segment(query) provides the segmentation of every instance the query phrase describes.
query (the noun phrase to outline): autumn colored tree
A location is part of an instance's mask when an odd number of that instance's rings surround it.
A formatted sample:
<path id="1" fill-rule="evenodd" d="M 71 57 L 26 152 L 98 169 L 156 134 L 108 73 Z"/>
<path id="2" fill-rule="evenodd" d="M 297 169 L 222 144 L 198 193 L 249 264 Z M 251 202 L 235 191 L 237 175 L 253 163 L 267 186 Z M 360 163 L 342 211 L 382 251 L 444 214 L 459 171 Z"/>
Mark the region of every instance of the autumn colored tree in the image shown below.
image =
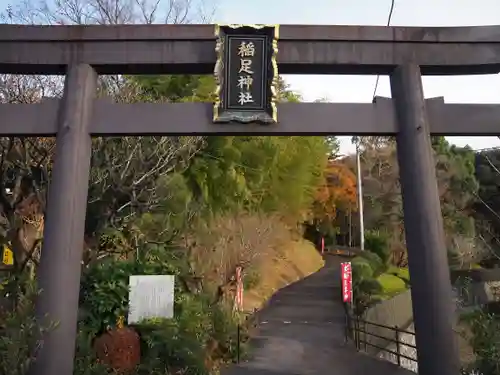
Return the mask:
<path id="1" fill-rule="evenodd" d="M 323 174 L 323 182 L 316 191 L 315 200 L 312 207 L 312 218 L 311 223 L 307 229 L 308 237 L 325 236 L 331 240 L 335 235 L 338 230 L 337 216 L 339 211 L 346 212 L 356 209 L 356 179 L 355 175 L 346 164 L 338 160 L 330 160 L 327 164 Z"/>
<path id="2" fill-rule="evenodd" d="M 327 165 L 324 174 L 325 180 L 325 184 L 319 187 L 317 192 L 313 210 L 314 217 L 319 220 L 331 220 L 335 219 L 338 207 L 345 208 L 356 206 L 356 178 L 353 172 L 343 163 L 336 161 L 330 161 Z"/>

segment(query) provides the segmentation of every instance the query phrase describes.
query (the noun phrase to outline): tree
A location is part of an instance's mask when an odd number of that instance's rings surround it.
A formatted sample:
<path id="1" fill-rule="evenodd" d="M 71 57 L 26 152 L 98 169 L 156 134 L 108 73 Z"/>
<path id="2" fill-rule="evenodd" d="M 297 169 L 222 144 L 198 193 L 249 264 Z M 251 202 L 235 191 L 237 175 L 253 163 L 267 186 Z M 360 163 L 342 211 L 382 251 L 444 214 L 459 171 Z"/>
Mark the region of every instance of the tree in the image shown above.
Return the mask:
<path id="1" fill-rule="evenodd" d="M 356 209 L 356 177 L 346 164 L 336 160 L 330 160 L 327 165 L 324 172 L 324 184 L 318 188 L 313 206 L 313 222 L 315 227 L 324 235 L 333 236 L 338 228 L 339 224 L 337 219 L 339 212 L 346 212 Z"/>
<path id="2" fill-rule="evenodd" d="M 257 246 L 274 246 L 277 230 L 290 232 L 284 221 L 294 224 L 308 216 L 327 161 L 327 155 L 334 148 L 335 140 L 321 137 L 145 137 L 95 138 L 92 143 L 92 157 L 86 227 L 86 253 L 82 283 L 80 322 L 83 328 L 101 327 L 107 317 L 110 324 L 126 313 L 127 276 L 132 273 L 146 274 L 163 273 L 175 274 L 181 287 L 176 282 L 176 307 L 182 312 L 172 321 L 166 322 L 150 336 L 162 336 L 146 351 L 151 354 L 150 361 L 157 364 L 158 371 L 176 372 L 188 368 L 192 373 L 195 360 L 198 373 L 204 373 L 207 366 L 202 363 L 211 339 L 218 353 L 208 353 L 215 361 L 232 353 L 232 336 L 236 329 L 227 329 L 234 317 L 222 315 L 222 306 L 203 294 L 211 289 L 198 290 L 187 285 L 196 278 L 189 248 L 196 247 L 196 224 L 204 223 L 209 234 L 225 233 L 209 227 L 225 221 L 235 211 L 246 220 L 233 220 L 226 230 L 236 232 L 226 247 L 239 251 L 233 259 L 215 259 L 213 263 L 226 265 L 223 282 L 233 275 L 235 265 L 253 261 Z M 29 257 L 32 248 L 41 240 L 47 187 L 51 175 L 54 139 L 20 139 L 12 137 L 0 139 L 0 199 L 4 242 L 9 241 L 8 233 L 17 234 L 19 242 L 26 240 L 24 230 L 29 226 L 36 232 L 29 237 L 33 244 L 13 245 Z M 33 4 L 29 0 L 18 6 L 10 7 L 4 15 L 6 22 L 57 24 L 107 24 L 166 21 L 177 23 L 189 22 L 192 10 L 189 0 L 171 0 L 165 17 L 160 21 L 160 3 L 144 1 L 62 0 Z M 212 101 L 214 84 L 212 76 L 162 76 L 146 77 L 112 76 L 99 78 L 99 95 L 111 97 L 115 101 L 129 103 L 140 101 L 157 102 Z M 56 77 L 30 77 L 2 76 L 0 101 L 35 103 L 47 97 L 61 96 L 62 81 Z M 300 97 L 281 80 L 280 100 L 299 101 Z M 243 221 L 257 234 L 253 240 L 245 238 Z M 228 258 L 224 248 L 216 254 Z M 260 219 L 259 215 L 266 216 L 272 224 Z M 214 241 L 214 248 L 221 249 L 220 242 Z M 144 372 L 155 372 L 148 368 Z"/>
<path id="3" fill-rule="evenodd" d="M 317 187 L 321 182 L 321 171 L 326 163 L 327 145 L 322 137 L 255 137 L 251 136 L 231 137 L 216 137 L 207 137 L 205 149 L 194 158 L 192 167 L 185 173 L 198 199 L 202 199 L 213 212 L 245 208 L 246 210 L 273 213 L 278 212 L 292 221 L 307 215 Z"/>
<path id="4" fill-rule="evenodd" d="M 189 197 L 182 185 L 179 175 L 187 166 L 193 154 L 197 152 L 203 142 L 202 137 L 168 137 L 134 138 L 123 137 L 115 139 L 94 139 L 93 146 L 86 234 L 87 244 L 94 248 L 108 248 L 116 245 L 116 236 L 121 237 L 124 231 L 133 231 L 131 227 L 133 220 L 144 213 L 159 210 L 165 213 L 172 204 L 178 206 L 181 201 L 188 201 Z M 22 268 L 41 241 L 46 188 L 50 177 L 54 139 L 26 139 L 4 138 L 0 144 L 2 180 L 0 188 L 6 187 L 10 193 L 3 193 L 1 225 L 3 229 L 2 241 L 11 243 Z M 146 0 L 132 2 L 125 0 L 112 1 L 102 0 L 65 0 L 34 2 L 26 0 L 15 5 L 10 5 L 1 16 L 6 23 L 67 25 L 74 24 L 183 23 L 194 21 L 206 21 L 210 14 L 211 4 L 186 0 L 170 0 L 166 3 Z M 100 76 L 99 81 L 99 94 L 110 96 L 119 102 L 152 101 L 196 100 L 197 92 L 188 92 L 190 87 L 202 87 L 204 82 L 202 78 L 184 76 L 165 79 L 155 86 L 147 86 L 147 79 L 121 76 Z M 62 93 L 62 79 L 57 77 L 4 75 L 0 77 L 0 101 L 10 103 L 37 103 L 45 97 L 59 97 Z M 171 192 L 162 196 L 157 195 L 175 187 L 178 193 L 175 197 Z M 106 244 L 99 244 L 99 237 L 106 232 Z M 174 215 L 168 214 L 170 225 Z M 156 87 L 162 87 L 162 91 L 156 92 Z M 23 180 L 22 186 L 14 181 Z M 205 92 L 200 94 L 202 98 L 207 96 Z M 183 220 L 177 217 L 176 222 Z"/>
<path id="5" fill-rule="evenodd" d="M 491 251 L 487 261 L 487 265 L 491 265 L 500 263 L 500 217 L 498 213 L 500 212 L 500 153 L 498 149 L 485 152 L 478 152 L 475 156 L 475 176 L 479 184 L 479 189 L 477 195 L 477 200 L 474 206 L 474 215 L 477 233 L 483 241 L 485 246 Z"/>
<path id="6" fill-rule="evenodd" d="M 406 263 L 406 248 L 405 244 L 403 215 L 396 147 L 394 139 L 386 137 L 362 137 L 360 140 L 363 189 L 365 208 L 365 229 L 370 230 L 376 230 L 391 234 L 389 241 L 393 256 L 393 261 L 398 264 Z M 432 142 L 444 225 L 448 249 L 453 252 L 470 241 L 466 240 L 474 237 L 474 224 L 472 218 L 472 206 L 474 202 L 478 185 L 474 175 L 474 156 L 471 150 L 467 148 L 459 148 L 450 144 L 442 137 L 433 137 Z M 355 171 L 355 157 L 349 157 L 344 161 Z"/>
<path id="7" fill-rule="evenodd" d="M 473 204 L 477 194 L 478 184 L 475 177 L 474 152 L 468 147 L 462 148 L 452 145 L 446 141 L 444 137 L 433 137 L 432 142 L 435 153 L 436 169 L 436 173 L 438 181 L 438 187 L 441 200 L 441 206 L 444 222 L 446 232 L 468 236 L 474 236 L 474 224 L 472 219 L 471 221 Z"/>

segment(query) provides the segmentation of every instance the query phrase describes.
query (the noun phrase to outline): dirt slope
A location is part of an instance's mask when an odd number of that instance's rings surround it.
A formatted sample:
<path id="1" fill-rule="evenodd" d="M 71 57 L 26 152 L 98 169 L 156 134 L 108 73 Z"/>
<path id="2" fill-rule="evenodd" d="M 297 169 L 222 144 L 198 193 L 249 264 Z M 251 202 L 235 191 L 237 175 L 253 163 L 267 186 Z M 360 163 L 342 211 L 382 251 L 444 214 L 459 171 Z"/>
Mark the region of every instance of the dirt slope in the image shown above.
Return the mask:
<path id="1" fill-rule="evenodd" d="M 323 259 L 311 242 L 303 240 L 293 241 L 279 249 L 269 260 L 261 264 L 258 271 L 259 277 L 258 281 L 253 288 L 244 292 L 244 311 L 250 311 L 260 308 L 276 291 L 319 270 L 324 264 Z"/>

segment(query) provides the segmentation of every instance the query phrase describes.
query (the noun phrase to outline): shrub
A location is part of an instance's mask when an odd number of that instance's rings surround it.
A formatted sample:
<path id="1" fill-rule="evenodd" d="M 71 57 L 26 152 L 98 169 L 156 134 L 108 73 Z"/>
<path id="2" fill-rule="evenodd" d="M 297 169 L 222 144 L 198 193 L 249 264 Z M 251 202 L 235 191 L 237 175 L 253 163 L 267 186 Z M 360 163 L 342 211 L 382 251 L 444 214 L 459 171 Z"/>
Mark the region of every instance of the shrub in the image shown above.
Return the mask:
<path id="1" fill-rule="evenodd" d="M 371 296 L 379 294 L 383 291 L 383 288 L 379 280 L 375 279 L 367 279 L 362 281 L 360 285 L 360 289 L 366 294 Z"/>
<path id="2" fill-rule="evenodd" d="M 143 344 L 141 364 L 138 371 L 138 375 L 161 375 L 180 372 L 187 375 L 205 375 L 218 368 L 221 362 L 226 362 L 235 357 L 236 335 L 237 324 L 231 313 L 219 305 L 210 305 L 207 298 L 184 295 L 180 300 L 178 308 L 179 312 L 174 319 L 161 319 L 147 320 L 136 326 Z"/>
<path id="3" fill-rule="evenodd" d="M 381 274 L 377 279 L 381 286 L 384 293 L 391 296 L 406 290 L 406 285 L 405 281 L 397 276 L 388 274 Z"/>
<path id="4" fill-rule="evenodd" d="M 141 341 L 143 345 L 141 349 L 142 354 L 141 363 L 138 370 L 138 375 L 161 375 L 179 372 L 189 374 L 206 374 L 206 372 L 203 361 L 202 339 L 196 340 L 196 335 L 193 335 L 188 332 L 183 332 L 178 321 L 174 320 L 160 319 L 151 320 L 145 321 L 136 327 L 141 337 Z"/>
<path id="5" fill-rule="evenodd" d="M 236 216 L 227 215 L 215 218 L 210 224 L 205 226 L 201 225 L 192 229 L 190 251 L 193 268 L 199 276 L 203 278 L 205 283 L 209 283 L 215 286 L 224 285 L 233 276 L 237 266 L 242 266 L 246 269 L 257 266 L 274 255 L 280 255 L 276 252 L 282 245 L 290 242 L 292 234 L 289 227 L 278 217 L 247 214 L 240 214 Z"/>
<path id="6" fill-rule="evenodd" d="M 500 375 L 500 320 L 498 316 L 486 312 L 481 309 L 478 309 L 470 313 L 464 314 L 461 319 L 468 323 L 473 333 L 470 343 L 477 358 L 474 368 L 484 374 L 493 375 Z"/>
<path id="7" fill-rule="evenodd" d="M 359 316 L 362 315 L 365 310 L 382 299 L 380 295 L 383 291 L 382 287 L 378 281 L 373 278 L 361 280 L 356 286 L 353 286 L 354 304 L 354 310 L 355 314 Z"/>
<path id="8" fill-rule="evenodd" d="M 381 260 L 383 264 L 389 264 L 390 255 L 389 240 L 387 234 L 377 231 L 367 231 L 365 234 L 365 246 L 367 250 L 377 255 Z"/>
<path id="9" fill-rule="evenodd" d="M 15 309 L 11 311 L 5 310 L 0 312 L 0 374 L 23 375 L 27 374 L 30 367 L 36 360 L 40 348 L 42 344 L 43 335 L 54 328 L 56 324 L 50 323 L 42 323 L 37 320 L 34 313 L 34 301 L 37 294 L 37 290 L 34 282 L 30 282 L 23 285 L 23 292 L 18 294 Z"/>
<path id="10" fill-rule="evenodd" d="M 73 375 L 109 375 L 109 368 L 104 364 L 98 361 L 98 360 L 93 347 L 93 341 L 94 337 L 93 333 L 88 331 L 82 324 L 79 324 L 76 345 L 74 368 Z"/>
<path id="11" fill-rule="evenodd" d="M 410 277 L 408 268 L 404 267 L 403 268 L 392 266 L 390 266 L 386 273 L 390 275 L 392 275 L 396 276 L 404 281 L 407 286 L 409 286 L 410 281 Z"/>
<path id="12" fill-rule="evenodd" d="M 463 235 L 457 235 L 448 240 L 447 249 L 448 259 L 451 269 L 457 270 L 460 269 L 468 269 L 475 268 L 475 265 L 482 262 L 485 259 L 491 254 L 491 250 L 486 246 L 475 239 L 462 236 Z"/>
<path id="13" fill-rule="evenodd" d="M 372 253 L 366 257 L 360 255 L 352 259 L 353 290 L 355 313 L 359 315 L 368 307 L 377 301 L 377 295 L 381 293 L 383 289 L 377 279 L 374 277 L 375 273 L 371 265 L 375 263 L 375 267 L 381 267 L 381 263 L 376 254 Z M 361 255 L 366 255 L 365 252 Z"/>
<path id="14" fill-rule="evenodd" d="M 183 282 L 175 282 L 174 319 L 156 319 L 145 321 L 133 327 L 140 337 L 141 359 L 136 375 L 160 375 L 180 373 L 188 375 L 203 375 L 218 367 L 220 363 L 232 360 L 235 356 L 237 324 L 236 317 L 221 304 L 214 304 L 214 296 L 203 290 L 191 293 Z M 119 317 L 128 315 L 128 284 L 130 275 L 141 275 L 168 274 L 175 275 L 179 281 L 189 278 L 189 272 L 186 252 L 169 249 L 155 245 L 141 249 L 142 258 L 135 260 L 118 260 L 110 259 L 98 264 L 91 265 L 85 270 L 82 278 L 80 298 L 81 313 L 80 322 L 92 336 L 114 327 Z M 130 353 L 130 341 L 126 349 Z M 131 340 L 135 340 L 131 335 L 127 335 Z"/>
<path id="15" fill-rule="evenodd" d="M 365 259 L 369 264 L 373 271 L 373 276 L 376 277 L 381 274 L 385 272 L 388 268 L 387 264 L 385 264 L 377 254 L 367 251 L 362 251 L 359 256 Z"/>
<path id="16" fill-rule="evenodd" d="M 353 282 L 360 281 L 364 279 L 371 278 L 373 277 L 374 272 L 370 264 L 367 259 L 358 256 L 353 259 L 351 263 L 352 266 Z"/>
<path id="17" fill-rule="evenodd" d="M 248 267 L 243 273 L 243 285 L 245 290 L 250 290 L 254 288 L 259 284 L 260 276 L 256 268 L 254 267 Z"/>
<path id="18" fill-rule="evenodd" d="M 409 283 L 410 281 L 410 276 L 409 269 L 407 268 L 399 268 L 397 274 L 395 275 L 402 279 L 406 282 Z"/>
<path id="19" fill-rule="evenodd" d="M 129 275 L 159 275 L 164 274 L 179 275 L 182 268 L 181 264 L 173 251 L 160 246 L 153 245 L 145 248 L 143 252 L 143 257 L 139 259 L 123 260 L 108 259 L 90 266 L 83 273 L 80 288 L 80 319 L 87 329 L 93 330 L 94 334 L 101 333 L 115 326 L 121 317 L 128 315 L 129 282 Z M 180 291 L 179 283 L 175 283 L 177 296 Z"/>
<path id="20" fill-rule="evenodd" d="M 8 280 L 10 285 L 9 290 L 17 290 L 15 307 L 12 311 L 4 310 L 0 311 L 0 374 L 24 375 L 28 373 L 28 368 L 35 362 L 43 335 L 49 331 L 56 328 L 57 323 L 42 323 L 36 319 L 34 311 L 34 301 L 38 293 L 34 281 L 19 276 L 14 280 Z M 98 363 L 92 347 L 93 334 L 80 324 L 78 328 L 75 357 L 74 375 L 109 375 L 108 369 L 103 365 Z"/>

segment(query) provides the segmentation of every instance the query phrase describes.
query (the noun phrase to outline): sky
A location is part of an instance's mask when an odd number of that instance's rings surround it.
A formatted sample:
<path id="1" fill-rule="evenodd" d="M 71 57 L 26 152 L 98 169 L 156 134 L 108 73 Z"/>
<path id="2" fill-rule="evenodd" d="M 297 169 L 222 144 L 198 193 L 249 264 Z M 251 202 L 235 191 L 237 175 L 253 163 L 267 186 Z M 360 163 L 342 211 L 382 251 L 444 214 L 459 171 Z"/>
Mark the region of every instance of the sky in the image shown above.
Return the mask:
<path id="1" fill-rule="evenodd" d="M 217 12 L 214 19 L 219 23 L 276 24 L 368 25 L 386 25 L 391 4 L 389 0 L 218 0 Z M 500 0 L 396 0 L 391 23 L 395 26 L 463 26 L 500 25 Z M 377 76 L 315 76 L 285 75 L 285 79 L 292 89 L 301 93 L 305 101 L 313 101 L 320 98 L 326 98 L 332 102 L 371 102 Z M 430 77 L 423 77 L 424 93 L 426 97 L 444 96 L 446 103 L 500 103 L 500 75 L 477 75 L 478 76 Z M 470 145 L 474 149 L 480 149 L 500 146 L 500 140 L 496 137 L 471 137 L 447 137 L 448 140 L 460 146 Z M 388 76 L 381 76 L 376 95 L 389 97 L 391 96 Z M 353 147 L 349 137 L 341 137 L 341 153 L 353 152 Z"/>

